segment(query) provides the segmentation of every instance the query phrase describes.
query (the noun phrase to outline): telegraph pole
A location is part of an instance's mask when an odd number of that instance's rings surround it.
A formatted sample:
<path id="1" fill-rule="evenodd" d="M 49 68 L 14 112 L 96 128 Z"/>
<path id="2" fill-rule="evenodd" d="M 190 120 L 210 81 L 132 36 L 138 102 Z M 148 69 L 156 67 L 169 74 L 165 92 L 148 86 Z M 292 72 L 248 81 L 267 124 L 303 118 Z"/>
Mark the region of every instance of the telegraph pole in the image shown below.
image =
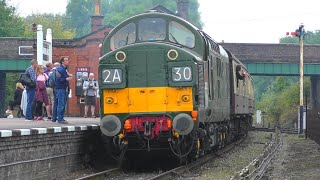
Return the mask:
<path id="1" fill-rule="evenodd" d="M 301 24 L 298 29 L 297 28 L 295 32 L 291 32 L 291 36 L 292 35 L 299 37 L 300 51 L 300 97 L 299 114 L 300 114 L 299 119 L 299 125 L 300 123 L 299 130 L 299 134 L 303 134 L 304 133 L 303 131 L 304 125 L 303 127 L 304 122 L 303 117 L 304 119 L 304 114 L 303 89 L 304 91 L 303 84 L 304 69 L 303 54 L 303 49 L 304 43 L 303 43 L 305 31 L 304 29 L 304 25 L 302 24 Z M 289 35 L 289 32 L 287 32 L 287 35 Z"/>

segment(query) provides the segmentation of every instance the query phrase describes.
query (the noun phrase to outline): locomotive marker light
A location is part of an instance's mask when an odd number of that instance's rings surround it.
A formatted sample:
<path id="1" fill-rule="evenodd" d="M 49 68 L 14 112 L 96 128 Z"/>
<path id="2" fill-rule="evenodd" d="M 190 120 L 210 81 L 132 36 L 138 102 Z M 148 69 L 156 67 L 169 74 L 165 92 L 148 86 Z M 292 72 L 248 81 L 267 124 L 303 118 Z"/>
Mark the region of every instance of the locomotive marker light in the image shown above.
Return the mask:
<path id="1" fill-rule="evenodd" d="M 173 49 L 172 49 L 168 51 L 167 55 L 170 60 L 176 60 L 178 57 L 179 56 L 177 51 Z"/>
<path id="2" fill-rule="evenodd" d="M 106 100 L 107 105 L 108 104 L 112 104 L 114 101 L 115 100 L 111 97 L 107 97 Z"/>
<path id="3" fill-rule="evenodd" d="M 122 51 L 120 51 L 116 53 L 115 57 L 118 62 L 123 62 L 126 58 L 126 54 Z"/>

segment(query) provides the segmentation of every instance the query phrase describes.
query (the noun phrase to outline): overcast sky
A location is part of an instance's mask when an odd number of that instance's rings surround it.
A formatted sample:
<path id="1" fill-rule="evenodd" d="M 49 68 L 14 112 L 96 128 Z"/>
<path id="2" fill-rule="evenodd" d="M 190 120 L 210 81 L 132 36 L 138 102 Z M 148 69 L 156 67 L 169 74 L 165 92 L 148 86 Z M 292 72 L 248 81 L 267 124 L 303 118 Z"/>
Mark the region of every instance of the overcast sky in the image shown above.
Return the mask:
<path id="1" fill-rule="evenodd" d="M 302 22 L 305 26 L 305 30 L 320 30 L 320 12 L 319 8 L 320 2 L 319 0 L 304 0 L 302 1 L 292 0 L 225 0 L 198 0 L 200 4 L 200 9 L 202 20 L 204 23 L 204 31 L 208 33 L 212 38 L 219 42 L 223 40 L 226 42 L 243 43 L 278 43 L 280 37 L 285 37 L 285 33 L 297 29 Z M 17 7 L 19 14 L 25 16 L 32 13 L 42 13 L 46 12 L 55 13 L 64 13 L 66 8 L 67 0 L 8 0 L 12 6 Z"/>

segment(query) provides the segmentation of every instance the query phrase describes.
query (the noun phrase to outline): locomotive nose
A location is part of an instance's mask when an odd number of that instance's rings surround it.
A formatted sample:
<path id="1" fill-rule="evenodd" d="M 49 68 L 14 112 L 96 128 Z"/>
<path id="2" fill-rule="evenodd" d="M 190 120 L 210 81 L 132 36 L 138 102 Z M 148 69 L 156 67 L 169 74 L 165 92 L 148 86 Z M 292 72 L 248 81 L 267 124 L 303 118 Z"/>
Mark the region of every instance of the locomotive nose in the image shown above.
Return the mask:
<path id="1" fill-rule="evenodd" d="M 108 115 L 104 117 L 103 117 L 101 121 L 100 128 L 102 133 L 107 136 L 114 136 L 118 134 L 120 132 L 121 128 L 121 122 L 119 118 L 113 115 Z"/>
<path id="2" fill-rule="evenodd" d="M 183 113 L 179 114 L 173 119 L 173 129 L 179 133 L 181 135 L 186 135 L 190 133 L 193 129 L 194 125 L 194 123 L 191 116 L 187 114 Z"/>

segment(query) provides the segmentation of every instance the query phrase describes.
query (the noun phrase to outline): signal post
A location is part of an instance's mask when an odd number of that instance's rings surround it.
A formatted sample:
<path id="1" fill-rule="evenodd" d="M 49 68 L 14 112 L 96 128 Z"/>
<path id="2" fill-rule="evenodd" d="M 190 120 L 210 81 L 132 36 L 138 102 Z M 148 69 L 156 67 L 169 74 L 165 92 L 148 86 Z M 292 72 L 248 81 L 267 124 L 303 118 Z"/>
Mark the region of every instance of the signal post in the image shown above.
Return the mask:
<path id="1" fill-rule="evenodd" d="M 304 43 L 303 43 L 305 31 L 304 29 L 304 25 L 302 23 L 299 27 L 295 32 L 291 32 L 291 36 L 292 35 L 299 37 L 300 51 L 300 97 L 299 114 L 299 134 L 303 134 L 305 132 L 303 131 L 306 126 L 306 124 L 304 127 L 304 112 L 303 95 L 303 84 L 304 70 L 303 53 L 303 49 Z M 287 34 L 288 35 L 289 35 L 288 31 Z"/>

